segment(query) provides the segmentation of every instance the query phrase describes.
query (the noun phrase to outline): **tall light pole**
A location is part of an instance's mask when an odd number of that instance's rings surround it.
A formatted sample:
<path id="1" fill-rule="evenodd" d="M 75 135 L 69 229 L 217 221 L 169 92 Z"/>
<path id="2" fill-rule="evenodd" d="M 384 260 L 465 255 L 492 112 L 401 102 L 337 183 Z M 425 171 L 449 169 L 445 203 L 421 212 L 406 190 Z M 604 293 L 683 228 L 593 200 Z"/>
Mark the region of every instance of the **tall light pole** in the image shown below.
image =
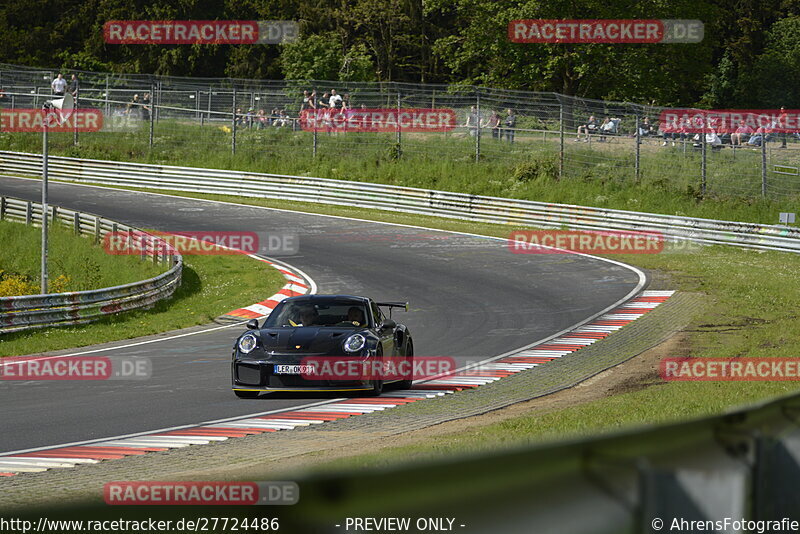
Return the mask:
<path id="1" fill-rule="evenodd" d="M 43 141 L 42 174 L 42 192 L 41 207 L 42 211 L 41 226 L 42 231 L 41 244 L 41 294 L 47 294 L 48 290 L 48 167 L 48 134 L 49 124 L 51 117 L 59 125 L 63 124 L 71 115 L 74 107 L 73 96 L 67 92 L 64 97 L 60 99 L 49 100 L 44 103 L 42 109 Z"/>
<path id="2" fill-rule="evenodd" d="M 41 240 L 41 294 L 47 294 L 48 290 L 48 208 L 47 200 L 48 190 L 48 132 L 49 110 L 47 101 L 43 106 L 43 147 L 42 170 L 42 192 L 41 207 L 42 211 L 41 228 L 42 233 Z"/>

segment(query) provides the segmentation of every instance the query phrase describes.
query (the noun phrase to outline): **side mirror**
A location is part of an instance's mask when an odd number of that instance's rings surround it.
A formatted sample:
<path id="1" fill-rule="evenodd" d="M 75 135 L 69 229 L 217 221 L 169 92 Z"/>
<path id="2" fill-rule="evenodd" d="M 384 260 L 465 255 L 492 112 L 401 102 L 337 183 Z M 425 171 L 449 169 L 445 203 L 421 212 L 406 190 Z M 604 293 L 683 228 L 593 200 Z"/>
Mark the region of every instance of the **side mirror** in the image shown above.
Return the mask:
<path id="1" fill-rule="evenodd" d="M 246 324 L 247 329 L 252 330 L 258 330 L 259 328 L 259 324 L 257 319 L 250 319 Z"/>
<path id="2" fill-rule="evenodd" d="M 380 328 L 381 330 L 390 328 L 394 328 L 398 325 L 397 324 L 394 320 L 386 318 L 383 322 L 382 321 Z"/>

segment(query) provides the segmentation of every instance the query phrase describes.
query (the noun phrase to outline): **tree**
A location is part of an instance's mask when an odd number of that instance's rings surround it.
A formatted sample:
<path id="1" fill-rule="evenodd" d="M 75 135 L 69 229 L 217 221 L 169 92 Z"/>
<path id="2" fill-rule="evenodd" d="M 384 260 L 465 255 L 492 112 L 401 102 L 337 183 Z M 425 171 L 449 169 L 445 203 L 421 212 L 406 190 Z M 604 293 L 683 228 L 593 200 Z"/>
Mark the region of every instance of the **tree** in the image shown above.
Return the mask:
<path id="1" fill-rule="evenodd" d="M 800 107 L 800 87 L 797 82 L 800 78 L 800 17 L 792 16 L 781 20 L 772 25 L 767 34 L 765 51 L 755 59 L 754 70 L 742 79 L 742 92 L 750 96 L 747 103 L 754 107 L 776 108 L 783 106 L 796 108 Z"/>

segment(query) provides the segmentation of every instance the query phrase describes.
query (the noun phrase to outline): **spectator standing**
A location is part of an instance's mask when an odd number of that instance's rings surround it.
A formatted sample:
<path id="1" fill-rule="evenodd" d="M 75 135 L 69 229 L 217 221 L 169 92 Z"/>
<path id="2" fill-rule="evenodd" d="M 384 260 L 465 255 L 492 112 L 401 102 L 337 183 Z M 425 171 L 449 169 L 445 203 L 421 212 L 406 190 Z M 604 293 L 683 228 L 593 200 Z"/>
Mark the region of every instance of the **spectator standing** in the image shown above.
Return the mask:
<path id="1" fill-rule="evenodd" d="M 779 134 L 781 139 L 781 144 L 780 148 L 787 148 L 787 138 L 786 127 L 787 123 L 788 115 L 785 110 L 785 106 L 780 108 L 780 112 L 776 125 L 779 130 Z"/>
<path id="2" fill-rule="evenodd" d="M 130 117 L 132 116 L 137 118 L 141 118 L 141 104 L 138 94 L 134 94 L 131 101 L 128 104 L 126 108 L 125 114 Z"/>
<path id="3" fill-rule="evenodd" d="M 342 99 L 341 95 L 337 94 L 336 89 L 331 89 L 329 100 L 329 107 L 333 109 L 337 109 L 341 108 L 342 103 Z"/>
<path id="4" fill-rule="evenodd" d="M 508 142 L 512 143 L 514 142 L 515 132 L 516 123 L 517 119 L 513 109 L 510 108 L 506 110 L 506 116 L 504 122 L 504 126 L 505 138 Z"/>
<path id="5" fill-rule="evenodd" d="M 479 116 L 476 110 L 476 106 L 471 106 L 470 111 L 467 117 L 465 125 L 469 130 L 469 135 L 473 137 L 477 135 L 479 123 Z"/>
<path id="6" fill-rule="evenodd" d="M 152 111 L 151 102 L 151 96 L 149 92 L 144 94 L 142 101 L 142 118 L 147 121 L 151 120 L 150 119 L 150 115 Z"/>
<path id="7" fill-rule="evenodd" d="M 311 97 L 308 91 L 309 90 L 304 90 L 303 95 L 303 99 L 301 105 L 301 109 L 300 107 L 301 112 L 314 107 L 311 104 Z"/>
<path id="8" fill-rule="evenodd" d="M 345 111 L 349 109 L 351 109 L 350 94 L 346 92 L 342 98 L 341 107 L 343 111 Z"/>
<path id="9" fill-rule="evenodd" d="M 78 95 L 79 87 L 79 80 L 76 74 L 72 74 L 67 90 L 72 94 L 73 98 L 77 99 Z"/>
<path id="10" fill-rule="evenodd" d="M 55 79 L 51 83 L 51 87 L 54 95 L 59 96 L 64 96 L 67 85 L 67 81 L 63 77 L 63 76 L 60 72 Z"/>
<path id="11" fill-rule="evenodd" d="M 317 108 L 328 108 L 330 107 L 329 98 L 329 93 L 325 92 L 322 97 L 318 100 Z"/>
<path id="12" fill-rule="evenodd" d="M 492 138 L 496 139 L 500 139 L 500 126 L 501 120 L 498 113 L 496 111 L 492 111 L 489 117 L 482 126 L 484 128 L 490 128 L 492 133 Z"/>

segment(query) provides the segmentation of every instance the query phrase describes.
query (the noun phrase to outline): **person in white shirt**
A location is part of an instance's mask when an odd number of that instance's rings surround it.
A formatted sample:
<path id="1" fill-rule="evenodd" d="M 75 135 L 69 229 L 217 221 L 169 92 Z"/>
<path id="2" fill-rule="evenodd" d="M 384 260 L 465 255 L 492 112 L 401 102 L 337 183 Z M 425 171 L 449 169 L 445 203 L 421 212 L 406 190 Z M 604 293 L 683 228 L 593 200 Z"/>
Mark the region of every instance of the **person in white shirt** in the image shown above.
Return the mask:
<path id="1" fill-rule="evenodd" d="M 332 88 L 329 100 L 329 104 L 330 108 L 337 108 L 341 107 L 342 99 L 341 95 L 337 94 L 336 90 Z"/>
<path id="2" fill-rule="evenodd" d="M 67 82 L 63 77 L 63 76 L 60 72 L 52 82 L 51 85 L 53 92 L 53 94 L 59 96 L 63 96 L 65 93 Z"/>

